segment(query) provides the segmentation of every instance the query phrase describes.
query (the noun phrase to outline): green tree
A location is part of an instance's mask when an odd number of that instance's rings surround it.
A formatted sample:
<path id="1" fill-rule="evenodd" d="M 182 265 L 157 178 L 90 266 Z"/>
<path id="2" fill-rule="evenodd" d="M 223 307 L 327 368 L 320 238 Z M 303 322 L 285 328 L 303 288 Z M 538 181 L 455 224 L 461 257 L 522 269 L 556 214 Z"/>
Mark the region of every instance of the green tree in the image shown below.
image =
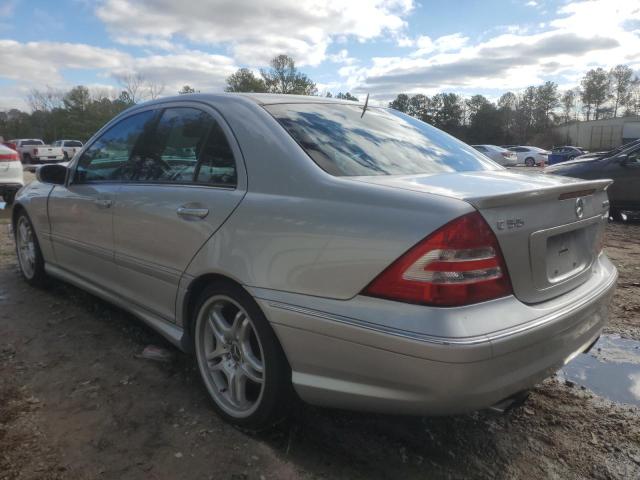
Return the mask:
<path id="1" fill-rule="evenodd" d="M 404 113 L 408 113 L 410 106 L 410 97 L 406 94 L 398 94 L 394 100 L 389 103 L 389 107 Z"/>
<path id="2" fill-rule="evenodd" d="M 534 109 L 535 129 L 538 131 L 545 131 L 549 129 L 554 120 L 553 116 L 553 112 L 560 104 L 556 83 L 548 81 L 536 88 L 535 93 L 535 104 Z"/>
<path id="3" fill-rule="evenodd" d="M 632 94 L 633 72 L 631 68 L 625 65 L 616 65 L 609 73 L 612 94 L 614 103 L 613 112 L 613 116 L 616 117 L 618 112 L 618 108 L 626 106 L 630 102 Z"/>
<path id="4" fill-rule="evenodd" d="M 196 89 L 187 84 L 188 85 L 184 85 L 178 92 L 179 95 L 197 93 L 199 93 L 199 91 L 196 91 Z"/>
<path id="5" fill-rule="evenodd" d="M 610 85 L 608 72 L 601 68 L 596 68 L 588 71 L 581 82 L 582 91 L 581 94 L 581 99 L 586 116 L 586 120 L 589 121 L 592 114 L 596 120 L 601 116 L 601 108 L 610 97 Z"/>
<path id="6" fill-rule="evenodd" d="M 336 96 L 337 99 L 340 99 L 352 101 L 359 101 L 359 99 L 350 93 L 348 92 L 345 93 L 339 92 Z"/>
<path id="7" fill-rule="evenodd" d="M 264 80 L 255 76 L 253 72 L 247 68 L 241 68 L 229 76 L 226 80 L 227 85 L 225 89 L 226 92 L 242 92 L 263 93 L 268 91 L 267 87 Z"/>
<path id="8" fill-rule="evenodd" d="M 457 132 L 462 123 L 462 117 L 463 113 L 461 104 L 462 100 L 459 96 L 453 93 L 440 93 L 432 96 L 430 103 L 430 115 L 432 118 L 433 125 L 449 133 L 453 134 Z"/>
<path id="9" fill-rule="evenodd" d="M 295 65 L 294 59 L 286 55 L 278 55 L 271 60 L 269 69 L 261 69 L 261 75 L 268 92 L 273 93 L 307 95 L 315 95 L 317 92 L 316 84 L 305 74 L 298 71 Z"/>
<path id="10" fill-rule="evenodd" d="M 563 122 L 568 122 L 574 117 L 575 107 L 576 100 L 578 95 L 575 89 L 568 89 L 562 94 L 560 102 L 562 107 L 563 117 Z"/>

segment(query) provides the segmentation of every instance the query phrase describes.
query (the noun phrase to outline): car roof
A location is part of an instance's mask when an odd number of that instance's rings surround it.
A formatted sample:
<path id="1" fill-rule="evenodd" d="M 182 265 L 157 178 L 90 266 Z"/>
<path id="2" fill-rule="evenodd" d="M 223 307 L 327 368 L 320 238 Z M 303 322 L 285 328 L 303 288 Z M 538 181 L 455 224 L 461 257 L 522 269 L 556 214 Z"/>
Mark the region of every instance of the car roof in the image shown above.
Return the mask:
<path id="1" fill-rule="evenodd" d="M 185 94 L 162 98 L 139 104 L 137 105 L 151 105 L 156 103 L 161 104 L 167 102 L 190 100 L 203 101 L 214 101 L 222 99 L 229 100 L 237 99 L 240 102 L 249 100 L 260 105 L 305 103 L 362 105 L 362 102 L 316 96 L 301 95 L 283 94 L 255 93 L 244 93 L 226 92 L 224 93 L 201 93 Z"/>

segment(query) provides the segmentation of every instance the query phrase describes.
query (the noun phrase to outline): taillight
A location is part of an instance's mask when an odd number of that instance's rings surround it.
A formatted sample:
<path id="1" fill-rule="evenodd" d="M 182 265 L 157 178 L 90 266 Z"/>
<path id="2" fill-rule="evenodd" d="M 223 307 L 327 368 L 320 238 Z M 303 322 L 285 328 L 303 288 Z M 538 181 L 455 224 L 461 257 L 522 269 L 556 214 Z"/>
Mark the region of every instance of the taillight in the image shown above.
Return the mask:
<path id="1" fill-rule="evenodd" d="M 38 149 L 36 148 L 33 149 L 33 154 L 36 155 L 37 155 L 38 151 Z"/>
<path id="2" fill-rule="evenodd" d="M 438 306 L 461 306 L 506 296 L 513 292 L 504 260 L 496 237 L 480 214 L 473 212 L 453 220 L 430 235 L 413 247 L 388 267 L 366 287 L 362 293 L 366 295 L 411 303 Z"/>
<path id="3" fill-rule="evenodd" d="M 19 157 L 17 153 L 11 153 L 7 154 L 0 154 L 0 162 L 2 162 L 19 161 Z"/>

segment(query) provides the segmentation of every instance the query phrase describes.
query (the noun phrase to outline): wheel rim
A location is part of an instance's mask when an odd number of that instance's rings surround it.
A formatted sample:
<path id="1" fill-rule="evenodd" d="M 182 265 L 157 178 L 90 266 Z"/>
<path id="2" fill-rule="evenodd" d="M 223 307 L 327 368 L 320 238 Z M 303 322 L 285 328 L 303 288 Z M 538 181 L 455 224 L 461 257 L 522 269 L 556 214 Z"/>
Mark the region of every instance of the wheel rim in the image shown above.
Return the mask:
<path id="1" fill-rule="evenodd" d="M 26 217 L 22 216 L 18 222 L 16 240 L 19 263 L 22 271 L 25 276 L 30 279 L 33 278 L 35 272 L 36 258 L 36 249 L 35 238 L 32 227 Z"/>
<path id="2" fill-rule="evenodd" d="M 242 418 L 251 415 L 259 406 L 263 395 L 265 380 L 265 373 L 263 349 L 252 320 L 246 311 L 235 300 L 223 295 L 211 297 L 201 308 L 197 322 L 196 343 L 198 363 L 207 388 L 217 405 L 233 417 Z"/>
<path id="3" fill-rule="evenodd" d="M 531 159 L 526 159 L 525 163 L 527 167 L 528 166 L 532 166 L 534 165 L 534 161 Z"/>

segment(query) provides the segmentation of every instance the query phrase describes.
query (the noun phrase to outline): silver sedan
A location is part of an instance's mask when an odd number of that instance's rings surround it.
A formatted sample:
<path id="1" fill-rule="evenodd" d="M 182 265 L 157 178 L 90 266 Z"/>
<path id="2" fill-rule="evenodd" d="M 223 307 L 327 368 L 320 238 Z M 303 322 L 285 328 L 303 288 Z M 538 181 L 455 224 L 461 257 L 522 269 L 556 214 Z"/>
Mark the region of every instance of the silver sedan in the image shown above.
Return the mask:
<path id="1" fill-rule="evenodd" d="M 315 405 L 404 414 L 450 414 L 507 405 L 595 342 L 606 322 L 617 272 L 601 249 L 607 213 L 607 180 L 588 181 L 511 172 L 442 131 L 396 111 L 316 97 L 222 94 L 193 94 L 136 105 L 106 124 L 67 165 L 45 165 L 38 170 L 38 180 L 20 190 L 12 216 L 22 276 L 32 285 L 44 285 L 53 277 L 76 285 L 134 313 L 183 350 L 194 353 L 204 383 L 218 412 L 230 422 L 257 428 L 284 416 L 293 394 Z"/>

